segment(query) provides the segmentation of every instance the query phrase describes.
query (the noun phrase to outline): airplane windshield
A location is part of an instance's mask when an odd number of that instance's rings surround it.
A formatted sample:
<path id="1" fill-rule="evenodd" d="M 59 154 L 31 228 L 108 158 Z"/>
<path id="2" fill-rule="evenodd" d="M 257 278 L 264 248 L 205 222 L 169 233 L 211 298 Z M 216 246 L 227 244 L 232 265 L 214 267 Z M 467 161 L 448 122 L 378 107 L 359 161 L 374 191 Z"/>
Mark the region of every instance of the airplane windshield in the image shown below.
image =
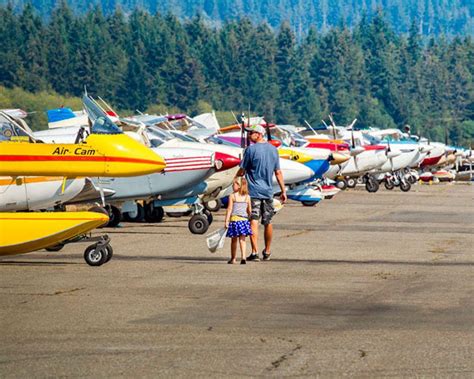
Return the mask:
<path id="1" fill-rule="evenodd" d="M 233 147 L 240 147 L 240 146 L 230 142 L 223 139 L 221 139 L 214 135 L 211 136 L 205 139 L 205 142 L 213 144 L 223 145 Z"/>
<path id="2" fill-rule="evenodd" d="M 121 134 L 123 133 L 120 128 L 116 125 L 107 117 L 105 117 L 101 116 L 96 119 L 91 129 L 91 134 Z"/>
<path id="3" fill-rule="evenodd" d="M 377 145 L 381 143 L 381 141 L 380 139 L 369 134 L 364 134 L 365 139 L 372 145 Z"/>
<path id="4" fill-rule="evenodd" d="M 183 141 L 190 142 L 198 142 L 200 141 L 191 136 L 182 134 L 178 132 L 172 131 L 169 132 L 175 137 Z"/>

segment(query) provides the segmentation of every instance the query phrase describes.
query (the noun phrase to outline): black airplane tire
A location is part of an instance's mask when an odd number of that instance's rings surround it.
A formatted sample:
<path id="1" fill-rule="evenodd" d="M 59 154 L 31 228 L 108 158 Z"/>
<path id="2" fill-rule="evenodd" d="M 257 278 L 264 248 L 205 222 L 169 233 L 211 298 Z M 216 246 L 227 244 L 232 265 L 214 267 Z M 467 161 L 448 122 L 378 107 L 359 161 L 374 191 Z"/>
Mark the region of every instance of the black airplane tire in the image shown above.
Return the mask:
<path id="1" fill-rule="evenodd" d="M 401 181 L 400 186 L 401 191 L 406 192 L 410 191 L 411 189 L 411 184 L 408 182 L 402 182 Z"/>
<path id="2" fill-rule="evenodd" d="M 350 188 L 355 188 L 357 183 L 357 182 L 354 178 L 350 178 L 346 180 L 347 183 L 347 187 Z"/>
<path id="3" fill-rule="evenodd" d="M 62 243 L 58 243 L 58 244 L 48 247 L 47 247 L 44 249 L 50 252 L 56 252 L 61 250 L 65 245 Z"/>
<path id="4" fill-rule="evenodd" d="M 212 212 L 216 212 L 220 210 L 222 206 L 222 203 L 220 199 L 214 199 L 204 203 L 204 207 L 209 211 Z"/>
<path id="5" fill-rule="evenodd" d="M 314 206 L 319 202 L 315 201 L 303 201 L 301 202 L 303 206 L 310 207 Z"/>
<path id="6" fill-rule="evenodd" d="M 202 234 L 206 233 L 209 227 L 209 223 L 207 217 L 204 215 L 198 214 L 193 216 L 192 216 L 188 223 L 188 227 L 192 234 Z"/>
<path id="7" fill-rule="evenodd" d="M 384 183 L 385 188 L 388 190 L 393 190 L 395 186 L 393 183 L 394 182 L 388 181 L 386 180 Z"/>
<path id="8" fill-rule="evenodd" d="M 103 263 L 106 263 L 110 261 L 112 259 L 113 255 L 113 249 L 111 245 L 107 245 L 105 248 L 107 256 L 105 262 Z"/>
<path id="9" fill-rule="evenodd" d="M 96 245 L 91 245 L 86 248 L 84 252 L 84 258 L 87 264 L 94 267 L 100 266 L 106 262 L 108 254 L 105 248 L 99 249 L 98 250 Z"/>
<path id="10" fill-rule="evenodd" d="M 211 212 L 207 210 L 204 210 L 203 213 L 206 217 L 208 221 L 209 225 L 211 225 L 213 221 L 213 216 Z"/>
<path id="11" fill-rule="evenodd" d="M 130 222 L 139 222 L 143 220 L 145 215 L 145 212 L 143 207 L 141 204 L 137 203 L 137 211 L 135 216 L 131 216 L 130 213 L 131 212 L 124 212 L 123 215 L 124 220 Z"/>
<path id="12" fill-rule="evenodd" d="M 375 180 L 371 178 L 368 178 L 365 185 L 366 189 L 369 193 L 374 193 L 378 191 L 379 187 L 379 183 Z"/>
<path id="13" fill-rule="evenodd" d="M 107 207 L 107 209 L 109 217 L 109 222 L 105 225 L 108 227 L 117 227 L 119 224 L 121 220 L 122 216 L 120 209 L 114 206 L 111 205 Z"/>
<path id="14" fill-rule="evenodd" d="M 165 212 L 164 211 L 162 207 L 154 207 L 150 205 L 147 205 L 145 209 L 145 213 L 144 217 L 146 222 L 151 223 L 159 223 L 163 220 Z"/>
<path id="15" fill-rule="evenodd" d="M 409 175 L 407 179 L 410 184 L 415 184 L 417 181 L 416 177 L 413 175 Z"/>

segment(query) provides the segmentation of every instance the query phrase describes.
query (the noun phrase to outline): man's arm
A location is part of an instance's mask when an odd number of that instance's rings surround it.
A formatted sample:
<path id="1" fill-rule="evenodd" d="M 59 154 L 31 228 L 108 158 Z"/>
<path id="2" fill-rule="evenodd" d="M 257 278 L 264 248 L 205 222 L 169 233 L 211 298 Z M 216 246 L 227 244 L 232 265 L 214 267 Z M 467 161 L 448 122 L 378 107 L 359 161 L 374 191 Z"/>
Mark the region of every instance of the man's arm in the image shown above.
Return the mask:
<path id="1" fill-rule="evenodd" d="M 284 203 L 288 200 L 287 199 L 286 190 L 283 177 L 282 172 L 280 169 L 276 169 L 278 170 L 275 170 L 275 176 L 280 187 L 281 191 L 280 198 L 283 204 Z"/>

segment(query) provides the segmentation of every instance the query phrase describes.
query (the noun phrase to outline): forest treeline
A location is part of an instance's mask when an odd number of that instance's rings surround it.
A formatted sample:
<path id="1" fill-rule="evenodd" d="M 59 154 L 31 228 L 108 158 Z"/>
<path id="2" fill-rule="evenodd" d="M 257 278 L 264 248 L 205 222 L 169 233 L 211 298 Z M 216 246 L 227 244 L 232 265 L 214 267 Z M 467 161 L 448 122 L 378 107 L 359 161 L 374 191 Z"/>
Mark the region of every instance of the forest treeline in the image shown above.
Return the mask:
<path id="1" fill-rule="evenodd" d="M 193 113 L 210 108 L 240 112 L 248 108 L 274 122 L 303 124 L 304 120 L 316 125 L 331 111 L 340 124 L 348 123 L 357 117 L 359 126 L 399 127 L 409 123 L 416 132 L 444 141 L 446 128 L 450 142 L 467 144 L 474 139 L 474 43 L 472 37 L 433 38 L 423 44 L 417 25 L 413 23 L 408 36 L 396 34 L 381 13 L 363 19 L 352 29 L 342 26 L 333 28 L 323 35 L 312 28 L 299 43 L 288 23 L 283 23 L 275 33 L 266 23 L 255 25 L 248 19 L 228 22 L 218 28 L 211 27 L 199 16 L 183 22 L 172 15 L 151 14 L 137 9 L 126 17 L 119 9 L 106 17 L 99 8 L 82 15 L 75 15 L 64 3 L 54 11 L 46 22 L 28 5 L 18 14 L 9 6 L 0 8 L 0 84 L 8 88 L 19 87 L 31 92 L 54 91 L 61 95 L 80 96 L 86 85 L 89 93 L 102 97 L 120 109 L 144 111 L 158 105 Z"/>
<path id="2" fill-rule="evenodd" d="M 412 20 L 416 20 L 419 33 L 427 36 L 443 34 L 448 35 L 474 34 L 474 6 L 472 0 L 341 0 L 66 0 L 75 13 L 82 14 L 97 6 L 105 15 L 112 14 L 119 6 L 124 12 L 128 13 L 139 7 L 151 13 L 172 13 L 181 19 L 188 19 L 200 14 L 215 25 L 243 17 L 247 17 L 256 23 L 266 22 L 273 27 L 278 27 L 283 21 L 288 21 L 299 39 L 313 26 L 325 33 L 333 26 L 337 26 L 342 22 L 351 27 L 355 26 L 364 15 L 372 16 L 379 9 L 383 8 L 387 20 L 396 32 L 404 33 L 409 30 Z M 62 0 L 0 0 L 0 4 L 12 4 L 17 11 L 21 11 L 26 4 L 31 3 L 42 17 L 48 19 L 52 11 Z"/>

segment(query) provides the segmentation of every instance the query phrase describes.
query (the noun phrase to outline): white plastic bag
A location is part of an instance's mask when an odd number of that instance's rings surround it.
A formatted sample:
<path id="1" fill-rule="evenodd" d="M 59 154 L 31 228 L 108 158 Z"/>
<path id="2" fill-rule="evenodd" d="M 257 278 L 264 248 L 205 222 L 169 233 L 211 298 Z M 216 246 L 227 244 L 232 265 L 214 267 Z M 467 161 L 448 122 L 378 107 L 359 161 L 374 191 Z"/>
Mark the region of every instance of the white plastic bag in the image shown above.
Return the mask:
<path id="1" fill-rule="evenodd" d="M 227 228 L 220 228 L 206 236 L 206 240 L 208 248 L 211 253 L 215 253 L 217 249 L 222 249 L 224 246 L 226 235 Z"/>

